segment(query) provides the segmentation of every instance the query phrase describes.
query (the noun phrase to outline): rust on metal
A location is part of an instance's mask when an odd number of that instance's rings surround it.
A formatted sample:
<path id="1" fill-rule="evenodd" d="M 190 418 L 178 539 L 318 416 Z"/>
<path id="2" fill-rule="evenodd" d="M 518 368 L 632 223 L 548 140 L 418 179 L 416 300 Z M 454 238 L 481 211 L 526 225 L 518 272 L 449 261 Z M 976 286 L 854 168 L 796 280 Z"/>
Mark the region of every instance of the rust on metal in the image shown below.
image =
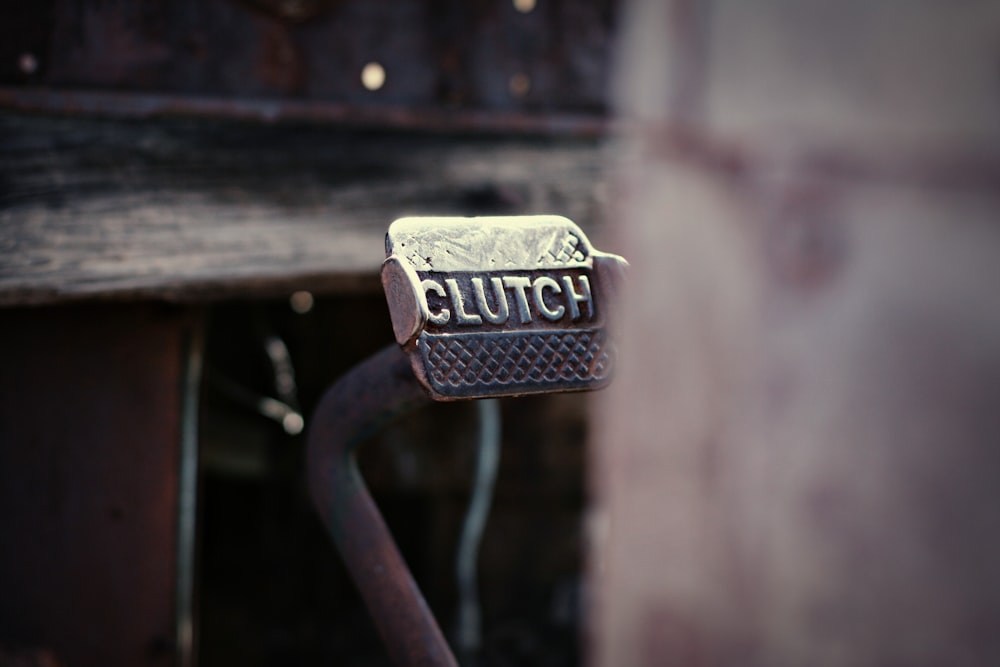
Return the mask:
<path id="1" fill-rule="evenodd" d="M 566 218 L 552 215 L 472 218 L 403 218 L 392 224 L 386 237 L 387 257 L 381 272 L 397 341 L 410 354 L 414 373 L 437 401 L 595 389 L 605 386 L 612 375 L 614 352 L 606 331 L 616 282 L 625 265 L 623 258 L 595 250 L 578 226 Z"/>
<path id="2" fill-rule="evenodd" d="M 393 344 L 355 367 L 328 390 L 319 403 L 309 428 L 307 457 L 309 484 L 313 500 L 373 618 L 392 658 L 397 665 L 420 666 L 453 666 L 457 664 L 362 479 L 355 463 L 354 449 L 369 435 L 400 415 L 429 403 L 428 396 L 414 377 L 407 357 Z"/>
<path id="3" fill-rule="evenodd" d="M 385 240 L 388 255 L 381 272 L 397 342 L 354 368 L 329 389 L 318 404 L 309 429 L 307 463 L 311 495 L 395 662 L 400 665 L 456 665 L 455 660 L 360 476 L 353 453 L 358 444 L 388 422 L 435 399 L 444 400 L 596 389 L 610 381 L 614 353 L 606 332 L 613 303 L 612 296 L 627 263 L 620 257 L 595 250 L 578 226 L 564 217 L 553 215 L 473 218 L 408 218 L 393 222 Z"/>

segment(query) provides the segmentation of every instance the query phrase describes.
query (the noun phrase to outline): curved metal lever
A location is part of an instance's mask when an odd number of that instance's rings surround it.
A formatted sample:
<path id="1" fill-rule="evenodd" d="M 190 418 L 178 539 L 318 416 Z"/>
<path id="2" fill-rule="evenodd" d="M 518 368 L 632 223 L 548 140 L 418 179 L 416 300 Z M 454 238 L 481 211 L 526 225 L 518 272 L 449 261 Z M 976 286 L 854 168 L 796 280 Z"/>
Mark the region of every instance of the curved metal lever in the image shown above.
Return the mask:
<path id="1" fill-rule="evenodd" d="M 610 382 L 615 353 L 605 331 L 613 312 L 613 294 L 627 263 L 620 257 L 595 250 L 574 222 L 557 215 L 501 218 L 403 218 L 389 226 L 382 277 L 397 342 L 352 369 L 323 395 L 309 430 L 307 462 L 311 494 L 366 603 L 393 660 L 399 665 L 456 666 L 455 660 L 359 474 L 353 456 L 356 445 L 397 416 L 435 400 L 450 400 L 598 389 Z"/>
<path id="2" fill-rule="evenodd" d="M 398 417 L 432 401 L 414 376 L 409 359 L 397 345 L 390 345 L 355 367 L 324 393 L 311 421 L 307 438 L 308 481 L 312 498 L 326 527 L 337 546 L 395 663 L 402 666 L 446 666 L 457 667 L 457 663 L 365 485 L 356 466 L 354 451 L 362 441 Z"/>

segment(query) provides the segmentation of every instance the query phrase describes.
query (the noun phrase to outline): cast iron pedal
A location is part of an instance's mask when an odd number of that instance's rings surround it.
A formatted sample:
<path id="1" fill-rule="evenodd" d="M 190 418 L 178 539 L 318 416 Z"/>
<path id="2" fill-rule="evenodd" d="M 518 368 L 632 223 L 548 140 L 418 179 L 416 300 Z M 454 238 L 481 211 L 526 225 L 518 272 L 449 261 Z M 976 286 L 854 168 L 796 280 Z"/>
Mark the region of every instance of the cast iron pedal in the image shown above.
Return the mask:
<path id="1" fill-rule="evenodd" d="M 391 225 L 386 236 L 386 258 L 381 272 L 396 340 L 409 355 L 415 375 L 435 400 L 512 396 L 557 391 L 581 391 L 601 388 L 610 381 L 615 354 L 607 332 L 616 287 L 627 264 L 620 256 L 596 251 L 576 224 L 562 216 L 400 218 Z"/>

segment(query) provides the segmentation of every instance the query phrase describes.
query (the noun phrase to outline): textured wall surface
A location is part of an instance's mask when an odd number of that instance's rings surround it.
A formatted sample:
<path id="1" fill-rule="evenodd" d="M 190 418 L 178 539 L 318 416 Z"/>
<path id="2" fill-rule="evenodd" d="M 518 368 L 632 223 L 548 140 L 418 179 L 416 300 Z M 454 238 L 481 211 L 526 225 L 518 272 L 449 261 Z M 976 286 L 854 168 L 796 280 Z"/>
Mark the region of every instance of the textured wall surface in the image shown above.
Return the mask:
<path id="1" fill-rule="evenodd" d="M 622 206 L 613 213 L 618 247 L 632 265 L 622 328 L 620 374 L 601 402 L 595 427 L 591 569 L 597 602 L 592 620 L 592 663 L 599 665 L 994 665 L 1000 658 L 1000 472 L 1000 298 L 1000 86 L 996 74 L 1000 7 L 988 2 L 939 3 L 699 2 L 635 2 L 626 22 L 619 91 L 623 114 L 634 122 L 620 171 Z"/>

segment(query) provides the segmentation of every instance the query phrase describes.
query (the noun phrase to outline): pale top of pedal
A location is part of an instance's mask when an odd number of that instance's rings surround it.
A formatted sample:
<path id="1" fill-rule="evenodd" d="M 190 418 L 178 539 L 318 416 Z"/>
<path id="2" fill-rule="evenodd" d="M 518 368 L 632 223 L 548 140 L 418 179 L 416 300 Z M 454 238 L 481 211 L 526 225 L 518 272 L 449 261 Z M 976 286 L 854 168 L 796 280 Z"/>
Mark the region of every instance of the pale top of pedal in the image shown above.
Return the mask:
<path id="1" fill-rule="evenodd" d="M 620 257 L 595 250 L 579 227 L 565 217 L 545 215 L 466 218 L 403 218 L 392 223 L 386 237 L 386 258 L 381 271 L 396 340 L 410 355 L 415 374 L 436 400 L 448 400 L 596 389 L 608 384 L 615 356 L 606 331 L 615 291 L 627 263 Z"/>

